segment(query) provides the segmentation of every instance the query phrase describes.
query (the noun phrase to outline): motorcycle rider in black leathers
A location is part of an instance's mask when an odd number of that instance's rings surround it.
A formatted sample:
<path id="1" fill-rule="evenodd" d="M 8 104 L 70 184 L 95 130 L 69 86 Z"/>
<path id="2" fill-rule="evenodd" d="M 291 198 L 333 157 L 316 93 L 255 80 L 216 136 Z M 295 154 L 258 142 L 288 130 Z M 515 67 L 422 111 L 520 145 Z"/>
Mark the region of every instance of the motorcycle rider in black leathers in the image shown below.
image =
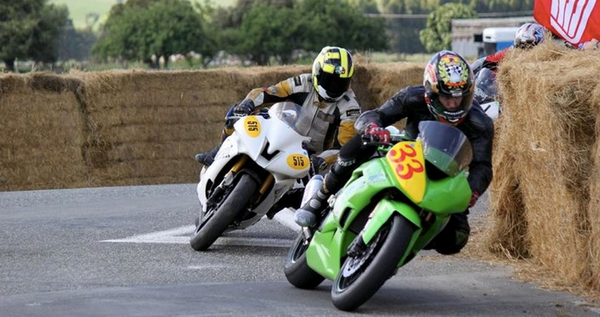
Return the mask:
<path id="1" fill-rule="evenodd" d="M 468 181 L 473 193 L 469 207 L 473 206 L 479 196 L 485 192 L 492 179 L 492 145 L 494 129 L 492 120 L 485 114 L 479 105 L 473 104 L 473 74 L 466 60 L 457 53 L 450 51 L 442 51 L 435 54 L 426 66 L 424 74 L 424 84 L 405 88 L 399 91 L 379 108 L 365 112 L 360 116 L 355 125 L 358 134 L 342 147 L 337 161 L 326 175 L 322 186 L 305 205 L 296 211 L 295 218 L 296 223 L 304 227 L 312 227 L 320 221 L 329 196 L 341 189 L 351 176 L 354 169 L 367 160 L 376 152 L 376 146 L 363 146 L 363 140 L 382 142 L 390 142 L 390 132 L 383 128 L 405 118 L 407 118 L 405 132 L 409 138 L 416 139 L 418 132 L 418 122 L 426 120 L 437 120 L 457 127 L 467 136 L 473 148 L 473 159 L 469 167 Z M 470 230 L 467 218 L 468 209 L 461 213 L 452 214 L 449 222 L 440 234 L 428 245 L 427 249 L 434 249 L 442 254 L 457 254 L 467 243 Z"/>

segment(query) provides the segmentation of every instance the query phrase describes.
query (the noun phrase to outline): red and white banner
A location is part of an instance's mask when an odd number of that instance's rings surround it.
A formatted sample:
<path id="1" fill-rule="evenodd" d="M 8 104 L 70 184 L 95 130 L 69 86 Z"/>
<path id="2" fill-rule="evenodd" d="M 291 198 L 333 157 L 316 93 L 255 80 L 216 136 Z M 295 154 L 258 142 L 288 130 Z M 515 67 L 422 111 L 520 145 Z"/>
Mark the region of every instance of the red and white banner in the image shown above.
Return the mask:
<path id="1" fill-rule="evenodd" d="M 553 33 L 573 45 L 577 45 L 595 38 L 600 40 L 600 1 L 594 0 L 535 0 L 534 7 L 534 19 Z"/>

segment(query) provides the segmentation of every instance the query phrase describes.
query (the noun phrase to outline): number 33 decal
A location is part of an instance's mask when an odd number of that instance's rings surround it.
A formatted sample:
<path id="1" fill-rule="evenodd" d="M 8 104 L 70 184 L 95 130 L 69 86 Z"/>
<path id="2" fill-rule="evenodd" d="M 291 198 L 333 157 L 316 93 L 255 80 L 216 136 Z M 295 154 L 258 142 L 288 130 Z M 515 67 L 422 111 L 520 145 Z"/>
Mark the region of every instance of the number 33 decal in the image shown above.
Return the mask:
<path id="1" fill-rule="evenodd" d="M 397 164 L 398 164 L 395 169 L 397 176 L 403 179 L 408 179 L 412 178 L 414 173 L 420 173 L 424 171 L 424 166 L 419 160 L 414 158 L 417 154 L 416 150 L 408 144 L 404 144 L 403 148 L 399 149 L 400 153 L 400 157 L 396 158 L 397 152 L 392 153 L 392 161 Z"/>

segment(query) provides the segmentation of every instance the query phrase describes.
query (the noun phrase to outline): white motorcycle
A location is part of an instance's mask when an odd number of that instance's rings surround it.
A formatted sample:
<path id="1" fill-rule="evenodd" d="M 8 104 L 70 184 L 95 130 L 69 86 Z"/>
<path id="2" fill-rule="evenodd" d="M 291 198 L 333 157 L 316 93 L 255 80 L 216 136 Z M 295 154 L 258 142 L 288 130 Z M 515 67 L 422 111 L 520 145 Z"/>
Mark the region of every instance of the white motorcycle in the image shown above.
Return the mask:
<path id="1" fill-rule="evenodd" d="M 483 68 L 475 75 L 475 87 L 474 98 L 480 105 L 486 114 L 495 122 L 498 118 L 502 111 L 502 108 L 498 100 L 498 90 L 496 80 L 496 73 L 488 68 Z"/>
<path id="2" fill-rule="evenodd" d="M 203 167 L 200 174 L 200 181 L 196 188 L 201 208 L 194 232 L 190 240 L 191 247 L 197 251 L 207 250 L 223 233 L 234 230 L 247 228 L 260 220 L 289 190 L 302 184 L 299 180 L 307 176 L 310 169 L 310 161 L 308 153 L 303 144 L 311 139 L 296 131 L 295 124 L 301 112 L 300 106 L 290 102 L 275 103 L 267 112 L 238 118 L 234 125 L 234 133 L 223 142 L 212 164 L 208 167 Z"/>

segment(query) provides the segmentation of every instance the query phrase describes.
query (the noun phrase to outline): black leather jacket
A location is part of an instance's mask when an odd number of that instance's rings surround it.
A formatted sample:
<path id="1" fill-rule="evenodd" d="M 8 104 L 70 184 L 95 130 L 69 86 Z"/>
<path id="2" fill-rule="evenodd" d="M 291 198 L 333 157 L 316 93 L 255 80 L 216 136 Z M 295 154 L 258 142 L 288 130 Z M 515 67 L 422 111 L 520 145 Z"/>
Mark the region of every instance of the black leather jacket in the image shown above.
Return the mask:
<path id="1" fill-rule="evenodd" d="M 355 128 L 361 135 L 368 124 L 374 122 L 383 127 L 393 124 L 403 118 L 407 119 L 405 131 L 411 139 L 416 139 L 418 132 L 418 122 L 426 120 L 436 120 L 435 116 L 430 112 L 424 98 L 425 90 L 424 86 L 411 86 L 398 91 L 394 96 L 377 109 L 364 112 L 356 121 Z M 468 138 L 473 148 L 473 159 L 469 167 L 468 181 L 472 190 L 477 192 L 482 195 L 488 187 L 493 177 L 492 166 L 492 152 L 494 128 L 492 119 L 486 115 L 479 105 L 474 104 L 465 120 L 457 126 Z"/>

